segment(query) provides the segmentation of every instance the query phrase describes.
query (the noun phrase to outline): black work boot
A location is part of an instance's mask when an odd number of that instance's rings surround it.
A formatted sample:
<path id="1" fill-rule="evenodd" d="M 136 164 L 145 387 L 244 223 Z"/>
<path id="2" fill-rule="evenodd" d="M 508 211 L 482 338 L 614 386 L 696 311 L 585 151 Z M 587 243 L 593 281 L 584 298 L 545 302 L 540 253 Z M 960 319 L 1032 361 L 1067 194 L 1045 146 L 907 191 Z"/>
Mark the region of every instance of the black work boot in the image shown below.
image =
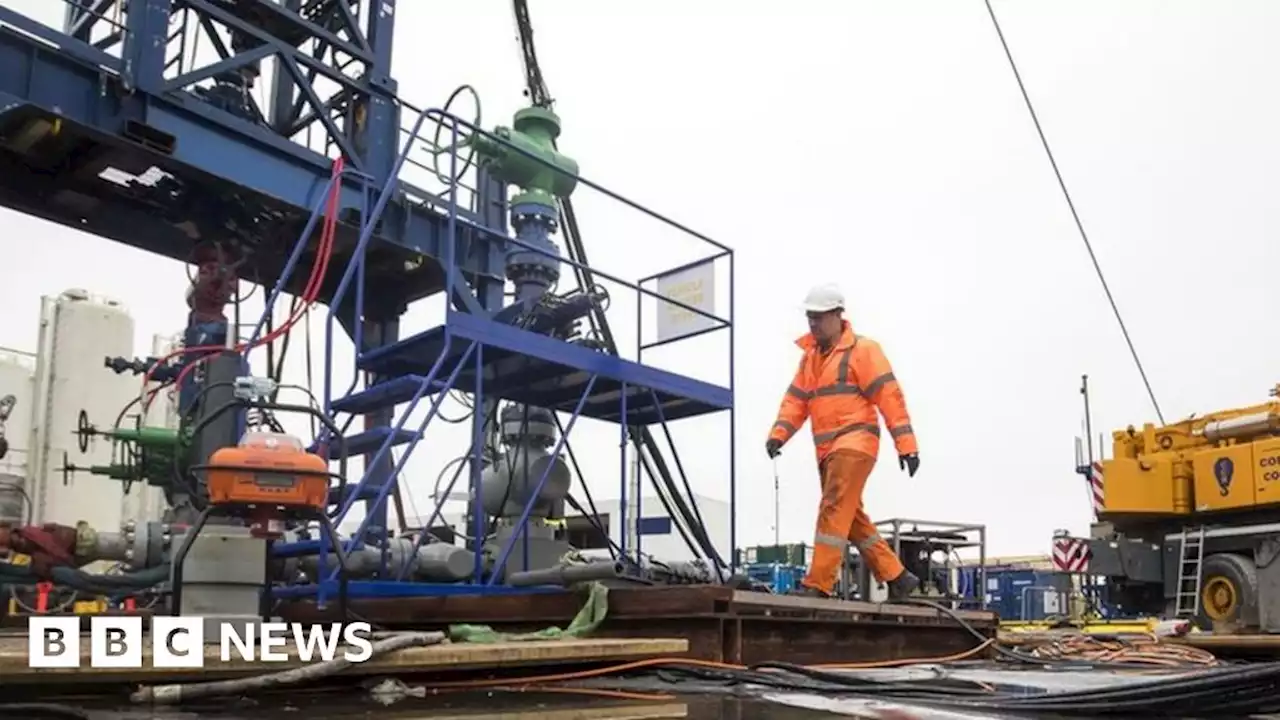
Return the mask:
<path id="1" fill-rule="evenodd" d="M 799 585 L 787 593 L 788 595 L 801 597 L 824 598 L 830 598 L 830 595 L 820 590 L 804 585 Z"/>
<path id="2" fill-rule="evenodd" d="M 903 573 L 893 580 L 888 582 L 888 598 L 890 602 L 898 602 L 906 599 L 920 586 L 920 581 L 915 575 L 908 571 L 904 571 Z"/>

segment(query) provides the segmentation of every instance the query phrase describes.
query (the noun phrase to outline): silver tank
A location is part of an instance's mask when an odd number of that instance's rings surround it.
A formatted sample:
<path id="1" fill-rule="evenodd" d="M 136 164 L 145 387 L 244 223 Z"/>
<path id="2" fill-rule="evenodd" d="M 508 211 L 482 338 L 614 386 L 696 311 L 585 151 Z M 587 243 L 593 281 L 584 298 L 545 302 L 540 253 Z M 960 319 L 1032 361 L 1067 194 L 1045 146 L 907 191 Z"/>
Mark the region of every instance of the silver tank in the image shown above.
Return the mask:
<path id="1" fill-rule="evenodd" d="M 559 458 L 553 459 L 548 450 L 556 445 L 557 429 L 553 412 L 544 408 L 531 407 L 513 403 L 505 407 L 500 417 L 500 434 L 503 447 L 496 462 L 483 471 L 481 478 L 481 505 L 488 515 L 502 517 L 519 517 L 545 472 L 547 479 L 529 517 L 547 517 L 558 503 L 566 498 L 571 488 L 572 476 L 565 462 Z"/>
<path id="2" fill-rule="evenodd" d="M 565 499 L 571 489 L 572 475 L 566 463 L 561 458 L 554 458 L 542 447 L 520 445 L 515 447 L 508 447 L 501 457 L 482 474 L 481 485 L 481 500 L 486 514 L 503 517 L 519 516 L 535 489 L 544 472 L 550 468 L 547 479 L 531 513 L 531 517 L 545 517 L 551 510 L 554 504 Z"/>

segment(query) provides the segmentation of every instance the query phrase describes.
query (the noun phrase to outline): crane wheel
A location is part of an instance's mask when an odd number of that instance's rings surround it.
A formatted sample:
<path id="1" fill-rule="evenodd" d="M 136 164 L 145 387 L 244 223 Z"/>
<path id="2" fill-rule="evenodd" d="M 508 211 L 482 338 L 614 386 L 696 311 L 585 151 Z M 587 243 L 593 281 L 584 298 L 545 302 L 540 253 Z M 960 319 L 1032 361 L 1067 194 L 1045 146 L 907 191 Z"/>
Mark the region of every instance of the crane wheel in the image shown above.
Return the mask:
<path id="1" fill-rule="evenodd" d="M 1200 611 L 1196 623 L 1202 628 L 1208 630 L 1220 625 L 1236 627 L 1256 625 L 1258 621 L 1257 598 L 1257 571 L 1253 559 L 1235 553 L 1221 553 L 1206 557 L 1204 561 L 1200 594 Z"/>

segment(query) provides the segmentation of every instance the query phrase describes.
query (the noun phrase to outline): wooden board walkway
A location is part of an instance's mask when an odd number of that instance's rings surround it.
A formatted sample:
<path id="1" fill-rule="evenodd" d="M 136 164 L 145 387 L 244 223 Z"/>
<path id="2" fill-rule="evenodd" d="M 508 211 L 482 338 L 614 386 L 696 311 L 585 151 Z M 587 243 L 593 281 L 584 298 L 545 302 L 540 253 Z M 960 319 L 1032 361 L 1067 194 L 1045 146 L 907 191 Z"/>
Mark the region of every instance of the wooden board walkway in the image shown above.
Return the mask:
<path id="1" fill-rule="evenodd" d="M 688 651 L 689 642 L 682 639 L 627 638 L 623 639 L 601 638 L 488 644 L 451 643 L 399 650 L 350 667 L 342 675 L 401 675 L 468 670 L 621 662 L 653 657 L 682 656 Z M 89 668 L 89 641 L 86 635 L 81 642 L 81 668 L 28 668 L 28 648 L 26 636 L 17 636 L 0 637 L 0 684 L 57 684 L 126 682 L 152 684 L 240 677 L 290 669 L 301 664 L 296 658 L 287 662 L 250 662 L 237 658 L 222 663 L 217 645 L 205 645 L 205 667 L 196 669 L 156 668 L 151 663 L 150 638 L 144 643 L 142 668 Z"/>

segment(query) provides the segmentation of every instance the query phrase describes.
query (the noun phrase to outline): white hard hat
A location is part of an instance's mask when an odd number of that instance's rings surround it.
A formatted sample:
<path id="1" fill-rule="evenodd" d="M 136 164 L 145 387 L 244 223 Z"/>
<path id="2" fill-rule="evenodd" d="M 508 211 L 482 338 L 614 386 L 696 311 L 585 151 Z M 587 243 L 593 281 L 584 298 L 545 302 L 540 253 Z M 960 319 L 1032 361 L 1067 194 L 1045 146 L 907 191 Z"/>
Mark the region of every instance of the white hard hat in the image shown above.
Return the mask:
<path id="1" fill-rule="evenodd" d="M 845 299 L 839 287 L 834 284 L 822 284 L 812 288 L 805 297 L 803 308 L 805 312 L 826 312 L 838 309 L 843 309 L 845 305 Z"/>

